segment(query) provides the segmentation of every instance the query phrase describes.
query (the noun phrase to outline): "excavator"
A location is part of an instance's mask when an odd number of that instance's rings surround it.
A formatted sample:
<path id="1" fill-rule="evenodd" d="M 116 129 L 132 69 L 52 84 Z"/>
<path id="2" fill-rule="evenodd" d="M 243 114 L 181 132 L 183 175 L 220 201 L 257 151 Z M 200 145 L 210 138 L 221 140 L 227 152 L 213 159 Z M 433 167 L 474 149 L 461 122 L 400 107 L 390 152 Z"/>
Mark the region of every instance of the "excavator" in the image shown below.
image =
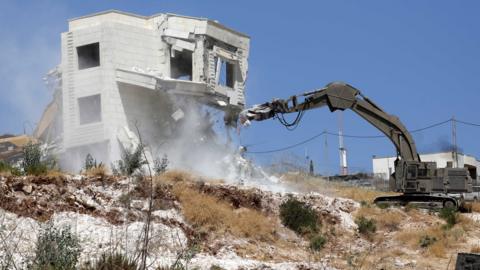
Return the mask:
<path id="1" fill-rule="evenodd" d="M 390 175 L 389 186 L 391 191 L 402 193 L 401 195 L 376 197 L 374 204 L 399 205 L 415 204 L 420 207 L 431 208 L 458 208 L 462 203 L 460 194 L 472 191 L 472 180 L 467 169 L 463 168 L 437 168 L 436 162 L 426 162 L 421 160 L 412 137 L 399 118 L 386 112 L 371 100 L 362 94 L 359 90 L 348 84 L 341 82 L 334 82 L 321 89 L 293 96 L 287 99 L 275 99 L 271 102 L 254 106 L 241 112 L 239 118 L 240 124 L 247 125 L 253 120 L 258 121 L 274 118 L 278 118 L 280 122 L 288 128 L 295 127 L 300 121 L 305 111 L 327 106 L 332 111 L 350 109 L 378 129 L 394 144 L 397 154 L 395 162 L 395 171 Z M 297 113 L 296 117 L 291 123 L 284 118 L 284 114 Z"/>

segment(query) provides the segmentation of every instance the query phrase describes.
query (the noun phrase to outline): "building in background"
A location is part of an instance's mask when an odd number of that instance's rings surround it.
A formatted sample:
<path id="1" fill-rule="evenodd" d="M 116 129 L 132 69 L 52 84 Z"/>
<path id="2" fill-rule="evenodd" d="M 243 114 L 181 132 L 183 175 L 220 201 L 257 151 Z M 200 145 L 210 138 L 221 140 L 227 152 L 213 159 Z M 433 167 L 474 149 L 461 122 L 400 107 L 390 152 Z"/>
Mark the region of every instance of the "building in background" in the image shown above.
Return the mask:
<path id="1" fill-rule="evenodd" d="M 33 135 L 41 140 L 55 146 L 56 152 L 72 162 L 63 166 L 76 171 L 81 160 L 89 153 L 105 164 L 110 164 L 113 157 L 118 158 L 121 149 L 138 142 L 136 128 L 140 129 L 140 134 L 155 134 L 144 139 L 147 143 L 158 142 L 174 133 L 176 122 L 184 116 L 191 102 L 200 103 L 223 113 L 226 125 L 235 125 L 238 115 L 245 103 L 244 89 L 247 77 L 249 46 L 249 37 L 209 19 L 167 14 L 143 16 L 112 10 L 69 20 L 68 32 L 61 34 L 61 64 L 47 75 L 46 82 L 54 91 L 54 99 L 47 107 Z M 180 98 L 182 102 L 171 103 L 172 96 Z"/>
<path id="2" fill-rule="evenodd" d="M 397 157 L 377 157 L 375 156 L 372 158 L 373 172 L 375 175 L 384 179 L 388 180 L 390 175 L 394 172 L 395 168 L 394 163 Z M 458 167 L 467 168 L 469 172 L 471 177 L 474 181 L 474 185 L 478 185 L 480 179 L 479 178 L 478 173 L 480 169 L 480 162 L 477 158 L 461 153 L 457 153 Z M 424 161 L 436 162 L 438 168 L 447 167 L 451 167 L 457 163 L 455 159 L 455 154 L 451 151 L 442 152 L 425 154 L 420 155 L 421 160 Z"/>
<path id="3" fill-rule="evenodd" d="M 8 163 L 13 164 L 17 163 L 23 159 L 23 152 L 24 146 L 30 142 L 34 142 L 34 139 L 26 135 L 10 135 L 6 134 L 0 136 L 0 160 Z"/>

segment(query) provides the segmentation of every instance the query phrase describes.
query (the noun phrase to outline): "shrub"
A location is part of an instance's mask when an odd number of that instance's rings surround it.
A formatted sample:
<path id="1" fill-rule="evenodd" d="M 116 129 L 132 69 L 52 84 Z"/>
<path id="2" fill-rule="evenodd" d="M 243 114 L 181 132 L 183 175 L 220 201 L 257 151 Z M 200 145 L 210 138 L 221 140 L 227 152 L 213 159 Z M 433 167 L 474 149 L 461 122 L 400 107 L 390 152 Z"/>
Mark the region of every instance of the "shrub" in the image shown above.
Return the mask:
<path id="1" fill-rule="evenodd" d="M 120 253 L 103 253 L 100 258 L 96 261 L 93 262 L 89 261 L 80 269 L 85 270 L 134 270 L 139 269 L 135 261 L 128 258 L 124 255 Z"/>
<path id="2" fill-rule="evenodd" d="M 314 236 L 310 239 L 310 243 L 309 245 L 310 249 L 314 251 L 318 251 L 322 249 L 324 246 L 326 242 L 326 238 L 319 234 L 318 234 Z"/>
<path id="3" fill-rule="evenodd" d="M 457 213 L 455 209 L 453 208 L 442 208 L 439 212 L 439 217 L 445 220 L 447 224 L 443 227 L 446 229 L 449 229 L 453 227 L 457 222 Z"/>
<path id="4" fill-rule="evenodd" d="M 8 163 L 2 160 L 0 160 L 0 175 L 4 174 L 9 175 L 20 176 L 22 173 L 20 169 L 11 165 Z"/>
<path id="5" fill-rule="evenodd" d="M 22 163 L 22 167 L 25 174 L 30 175 L 43 175 L 47 173 L 48 169 L 47 163 L 42 161 L 43 152 L 42 151 L 39 144 L 35 144 L 31 142 L 25 146 L 23 151 L 24 159 Z"/>
<path id="6" fill-rule="evenodd" d="M 296 199 L 292 197 L 285 202 L 280 205 L 280 217 L 283 225 L 300 234 L 303 234 L 307 232 L 317 232 L 317 214 L 310 206 L 303 202 L 301 202 Z"/>
<path id="7" fill-rule="evenodd" d="M 177 257 L 174 263 L 170 266 L 169 270 L 188 270 L 189 268 L 188 266 L 193 257 L 199 252 L 199 250 L 198 246 L 194 245 L 193 245 L 183 250 L 177 254 Z"/>
<path id="8" fill-rule="evenodd" d="M 84 172 L 88 176 L 93 176 L 102 177 L 102 178 L 108 174 L 108 171 L 105 165 L 101 163 L 97 165 L 95 166 L 97 167 L 93 167 Z"/>
<path id="9" fill-rule="evenodd" d="M 156 159 L 154 160 L 153 169 L 156 175 L 160 175 L 166 172 L 166 170 L 168 166 L 168 159 L 166 155 L 164 155 L 162 159 Z"/>
<path id="10" fill-rule="evenodd" d="M 362 234 L 370 234 L 376 232 L 376 223 L 374 219 L 369 219 L 363 216 L 359 216 L 355 221 L 358 227 L 358 231 Z"/>
<path id="11" fill-rule="evenodd" d="M 419 243 L 420 247 L 425 248 L 431 245 L 437 241 L 436 237 L 427 235 L 423 235 L 419 240 Z"/>
<path id="12" fill-rule="evenodd" d="M 6 162 L 2 160 L 0 160 L 0 172 L 10 172 L 11 168 L 11 166 Z"/>
<path id="13" fill-rule="evenodd" d="M 91 154 L 87 154 L 85 161 L 84 168 L 85 171 L 87 171 L 93 168 L 97 167 L 97 163 L 96 159 L 93 158 Z"/>
<path id="14" fill-rule="evenodd" d="M 387 209 L 389 206 L 389 204 L 385 203 L 378 203 L 376 204 L 378 208 L 383 209 Z"/>
<path id="15" fill-rule="evenodd" d="M 143 165 L 147 164 L 147 161 L 143 157 L 143 152 L 144 146 L 140 144 L 133 150 L 124 149 L 121 160 L 117 161 L 117 165 L 112 166 L 114 174 L 121 174 L 129 176 L 133 175 L 137 170 L 140 170 Z"/>
<path id="16" fill-rule="evenodd" d="M 81 251 L 78 238 L 72 234 L 69 227 L 61 229 L 55 228 L 50 224 L 39 234 L 36 245 L 35 256 L 32 268 L 38 270 L 55 269 L 64 270 L 74 270 Z"/>

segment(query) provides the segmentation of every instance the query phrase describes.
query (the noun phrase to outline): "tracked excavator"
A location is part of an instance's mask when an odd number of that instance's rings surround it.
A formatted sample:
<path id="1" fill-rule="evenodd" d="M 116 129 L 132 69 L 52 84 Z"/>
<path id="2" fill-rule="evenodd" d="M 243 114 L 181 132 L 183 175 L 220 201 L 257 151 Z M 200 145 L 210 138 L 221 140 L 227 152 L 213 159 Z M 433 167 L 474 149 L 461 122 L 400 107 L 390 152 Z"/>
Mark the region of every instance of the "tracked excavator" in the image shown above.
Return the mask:
<path id="1" fill-rule="evenodd" d="M 272 118 L 278 118 L 282 124 L 289 128 L 297 125 L 305 111 L 327 106 L 332 111 L 350 109 L 378 129 L 394 144 L 397 154 L 397 158 L 395 162 L 395 171 L 391 175 L 389 181 L 390 190 L 402 193 L 401 195 L 379 197 L 374 200 L 376 204 L 400 205 L 415 204 L 420 207 L 433 208 L 458 208 L 462 202 L 460 194 L 472 191 L 472 180 L 467 169 L 463 168 L 437 168 L 436 162 L 425 162 L 421 160 L 412 137 L 398 117 L 387 113 L 379 106 L 362 94 L 359 90 L 348 84 L 340 82 L 334 82 L 321 89 L 294 96 L 287 99 L 275 99 L 271 102 L 264 103 L 245 110 L 239 115 L 239 121 L 244 125 L 253 120 L 260 121 Z M 285 119 L 283 114 L 297 113 L 295 120 L 289 123 Z"/>

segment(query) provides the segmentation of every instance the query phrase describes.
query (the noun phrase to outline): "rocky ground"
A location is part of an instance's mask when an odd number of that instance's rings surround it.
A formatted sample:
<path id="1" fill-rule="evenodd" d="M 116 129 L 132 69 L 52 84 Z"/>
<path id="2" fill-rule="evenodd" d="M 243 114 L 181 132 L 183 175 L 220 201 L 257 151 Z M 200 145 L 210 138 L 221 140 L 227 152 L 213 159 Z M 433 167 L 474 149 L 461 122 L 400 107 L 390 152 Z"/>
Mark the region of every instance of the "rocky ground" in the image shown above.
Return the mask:
<path id="1" fill-rule="evenodd" d="M 343 188 L 323 185 L 319 180 L 306 179 L 304 184 L 283 182 L 285 189 L 293 192 L 276 192 L 245 186 L 230 185 L 178 172 L 167 172 L 164 176 L 155 178 L 153 186 L 153 203 L 148 262 L 150 269 L 170 265 L 177 260 L 184 260 L 189 269 L 209 269 L 215 266 L 219 269 L 453 269 L 457 252 L 471 252 L 480 246 L 480 215 L 476 213 L 459 214 L 457 225 L 447 230 L 441 229 L 445 222 L 439 218 L 437 213 L 415 209 L 381 209 L 360 198 L 363 191 L 358 188 L 351 197 Z M 57 175 L 48 177 L 0 177 L 0 260 L 12 255 L 18 270 L 34 256 L 35 244 L 40 229 L 50 222 L 57 226 L 69 226 L 79 238 L 82 248 L 81 263 L 96 257 L 103 252 L 118 251 L 132 256 L 138 253 L 142 242 L 145 222 L 149 207 L 148 200 L 151 191 L 149 182 L 141 179 L 109 176 Z M 321 232 L 328 241 L 320 252 L 311 252 L 308 240 L 283 226 L 279 218 L 279 205 L 292 196 L 312 206 L 320 218 Z M 369 235 L 359 233 L 355 219 L 360 216 L 375 219 L 377 231 Z M 230 223 L 213 219 L 218 212 L 201 216 L 198 212 L 210 206 L 212 200 L 216 205 L 211 206 L 216 211 L 231 211 L 223 216 L 233 219 Z M 434 236 L 437 240 L 433 245 L 426 247 L 419 246 L 419 239 L 424 235 Z M 199 210 L 188 201 L 189 196 L 200 196 L 203 204 Z M 301 186 L 318 192 L 299 192 Z"/>

